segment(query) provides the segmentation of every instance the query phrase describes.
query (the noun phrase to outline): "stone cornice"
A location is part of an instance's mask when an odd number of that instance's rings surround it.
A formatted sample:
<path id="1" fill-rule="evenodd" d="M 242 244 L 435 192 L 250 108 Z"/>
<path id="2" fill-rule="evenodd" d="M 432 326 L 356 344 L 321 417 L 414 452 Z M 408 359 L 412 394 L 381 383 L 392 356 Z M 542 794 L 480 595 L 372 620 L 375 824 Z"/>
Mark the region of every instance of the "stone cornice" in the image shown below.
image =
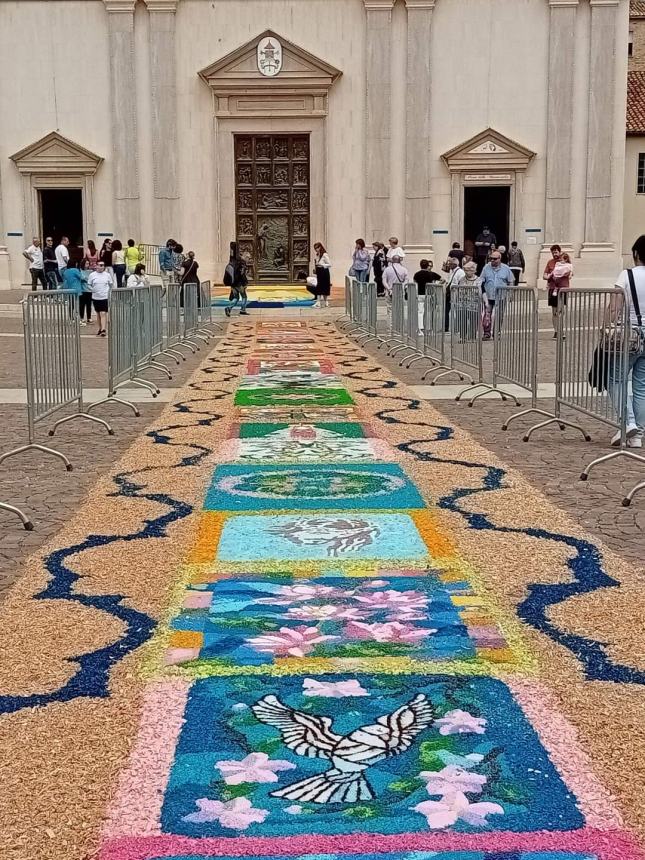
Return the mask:
<path id="1" fill-rule="evenodd" d="M 394 5 L 395 0 L 363 0 L 365 7 L 366 11 L 391 11 Z"/>
<path id="2" fill-rule="evenodd" d="M 408 9 L 429 10 L 434 10 L 437 0 L 405 0 L 406 6 Z"/>
<path id="3" fill-rule="evenodd" d="M 548 0 L 549 6 L 553 8 L 564 7 L 564 8 L 571 7 L 577 7 L 579 4 L 579 0 Z"/>
<path id="4" fill-rule="evenodd" d="M 176 12 L 179 0 L 144 0 L 147 6 L 149 12 L 169 12 L 173 13 Z"/>
<path id="5" fill-rule="evenodd" d="M 601 7 L 605 6 L 608 7 L 616 7 L 620 5 L 621 0 L 590 0 L 590 4 L 593 8 L 594 6 Z"/>
<path id="6" fill-rule="evenodd" d="M 122 13 L 133 14 L 136 3 L 136 0 L 103 0 L 107 13 Z"/>

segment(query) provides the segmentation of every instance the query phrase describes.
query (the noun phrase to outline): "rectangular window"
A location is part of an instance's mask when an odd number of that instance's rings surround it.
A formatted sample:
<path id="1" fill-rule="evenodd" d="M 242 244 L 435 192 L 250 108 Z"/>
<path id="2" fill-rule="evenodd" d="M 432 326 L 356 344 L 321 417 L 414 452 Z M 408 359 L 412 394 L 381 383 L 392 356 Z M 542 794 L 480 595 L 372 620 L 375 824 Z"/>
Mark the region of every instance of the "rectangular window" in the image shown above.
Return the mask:
<path id="1" fill-rule="evenodd" d="M 645 153 L 639 153 L 638 162 L 637 190 L 637 193 L 641 194 L 645 194 Z"/>
<path id="2" fill-rule="evenodd" d="M 628 52 L 628 56 L 631 57 L 633 56 L 633 38 L 634 34 L 632 29 L 629 31 Z"/>

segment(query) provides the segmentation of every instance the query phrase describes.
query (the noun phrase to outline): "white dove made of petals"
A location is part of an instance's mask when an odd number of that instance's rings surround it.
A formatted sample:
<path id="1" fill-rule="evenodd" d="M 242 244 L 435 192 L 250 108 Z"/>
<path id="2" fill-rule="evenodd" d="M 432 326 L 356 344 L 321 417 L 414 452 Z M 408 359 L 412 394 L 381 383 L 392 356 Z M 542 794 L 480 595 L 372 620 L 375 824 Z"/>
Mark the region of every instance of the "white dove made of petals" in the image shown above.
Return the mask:
<path id="1" fill-rule="evenodd" d="M 418 734 L 434 722 L 435 710 L 425 695 L 419 694 L 404 705 L 389 714 L 377 718 L 376 723 L 363 726 L 345 735 L 339 735 L 332 731 L 332 721 L 329 717 L 312 715 L 292 708 L 284 704 L 274 695 L 264 696 L 251 709 L 259 721 L 278 729 L 287 748 L 303 757 L 329 759 L 333 766 L 323 773 L 292 784 L 272 792 L 272 796 L 298 801 L 316 803 L 349 803 L 374 799 L 375 794 L 364 773 L 371 766 L 384 759 L 401 754 L 409 748 Z"/>

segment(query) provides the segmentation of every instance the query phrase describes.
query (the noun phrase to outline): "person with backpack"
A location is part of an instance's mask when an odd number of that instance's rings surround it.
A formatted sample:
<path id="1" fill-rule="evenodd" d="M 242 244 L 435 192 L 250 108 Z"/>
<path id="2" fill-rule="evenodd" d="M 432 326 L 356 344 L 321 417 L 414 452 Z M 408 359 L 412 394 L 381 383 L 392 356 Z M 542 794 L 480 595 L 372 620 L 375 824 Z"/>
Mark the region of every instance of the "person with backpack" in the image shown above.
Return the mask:
<path id="1" fill-rule="evenodd" d="M 231 316 L 232 309 L 240 302 L 240 315 L 248 315 L 246 308 L 248 300 L 247 293 L 247 287 L 248 283 L 246 263 L 239 253 L 237 242 L 230 242 L 230 257 L 224 273 L 223 284 L 231 289 L 229 304 L 225 309 L 225 313 L 227 317 Z"/>

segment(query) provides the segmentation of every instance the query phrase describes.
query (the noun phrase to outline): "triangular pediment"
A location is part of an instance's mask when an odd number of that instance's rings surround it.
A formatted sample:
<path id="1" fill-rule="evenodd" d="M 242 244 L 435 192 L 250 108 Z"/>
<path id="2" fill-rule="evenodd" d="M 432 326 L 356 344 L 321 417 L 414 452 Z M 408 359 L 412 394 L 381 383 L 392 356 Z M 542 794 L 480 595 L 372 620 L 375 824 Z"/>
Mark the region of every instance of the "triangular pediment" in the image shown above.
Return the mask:
<path id="1" fill-rule="evenodd" d="M 442 158 L 451 171 L 474 170 L 488 171 L 495 170 L 526 169 L 536 153 L 504 135 L 492 128 L 488 128 L 443 154 Z"/>
<path id="2" fill-rule="evenodd" d="M 94 174 L 102 162 L 103 158 L 54 131 L 10 156 L 17 166 L 20 173 L 41 173 Z"/>
<path id="3" fill-rule="evenodd" d="M 327 91 L 336 79 L 342 74 L 340 70 L 303 49 L 271 30 L 267 30 L 199 72 L 199 76 L 216 91 L 229 91 L 243 85 L 284 88 L 310 89 L 317 86 Z M 281 48 L 282 66 L 279 72 L 272 76 L 263 75 L 258 68 L 258 44 L 269 38 Z"/>

